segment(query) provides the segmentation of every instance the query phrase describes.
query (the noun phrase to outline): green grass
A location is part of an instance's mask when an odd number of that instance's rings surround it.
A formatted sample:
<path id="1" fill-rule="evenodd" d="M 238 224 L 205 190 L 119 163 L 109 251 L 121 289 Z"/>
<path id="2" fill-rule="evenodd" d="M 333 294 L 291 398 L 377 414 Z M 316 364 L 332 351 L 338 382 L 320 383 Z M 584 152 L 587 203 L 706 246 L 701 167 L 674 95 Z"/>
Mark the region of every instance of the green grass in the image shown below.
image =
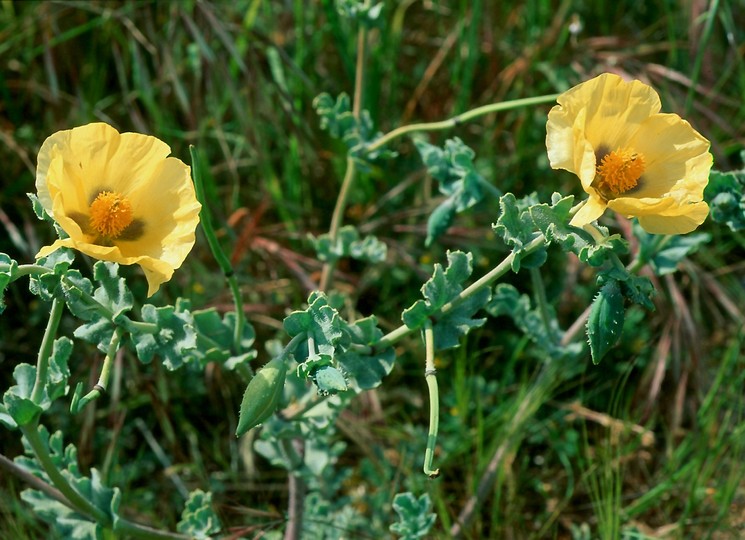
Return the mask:
<path id="1" fill-rule="evenodd" d="M 368 537 L 379 537 L 394 519 L 389 505 L 396 491 L 429 492 L 438 517 L 435 538 L 449 538 L 457 518 L 493 464 L 495 474 L 462 538 L 578 538 L 583 527 L 595 538 L 738 538 L 745 526 L 744 453 L 742 308 L 745 298 L 743 238 L 709 222 L 702 228 L 713 238 L 680 272 L 658 281 L 657 311 L 628 317 L 623 343 L 596 368 L 587 357 L 547 376 L 533 346 L 503 318 L 495 319 L 438 359 L 442 405 L 437 463 L 444 475 L 433 483 L 420 472 L 426 437 L 427 407 L 419 340 L 402 343 L 395 369 L 379 390 L 357 399 L 341 422 L 340 497 L 374 526 Z M 27 263 L 53 233 L 35 219 L 24 193 L 33 191 L 35 156 L 42 141 L 54 131 L 97 120 L 160 137 L 186 162 L 193 143 L 206 159 L 207 198 L 223 245 L 233 260 L 264 363 L 263 342 L 277 337 L 287 310 L 300 308 L 321 269 L 305 236 L 327 231 L 346 163 L 342 145 L 320 130 L 311 102 L 318 93 L 354 93 L 357 28 L 338 14 L 332 1 L 146 2 L 127 0 L 115 2 L 0 2 L 0 209 L 0 250 Z M 741 168 L 745 125 L 745 19 L 737 1 L 719 0 L 692 14 L 684 1 L 449 1 L 386 4 L 381 27 L 370 31 L 362 103 L 383 133 L 404 123 L 441 120 L 487 103 L 559 92 L 602 71 L 615 71 L 649 81 L 661 95 L 664 111 L 680 113 L 711 141 L 717 169 Z M 118 367 L 118 394 L 73 418 L 57 407 L 44 420 L 78 446 L 82 468 L 98 467 L 124 494 L 123 506 L 137 519 L 173 529 L 184 501 L 171 475 L 189 489 L 212 489 L 219 517 L 248 537 L 280 525 L 287 507 L 286 476 L 232 437 L 243 387 L 221 370 L 169 373 L 157 364 L 143 366 L 127 352 Z M 445 260 L 445 249 L 473 250 L 477 275 L 499 261 L 506 251 L 489 231 L 498 214 L 492 198 L 458 220 L 439 245 L 424 249 L 425 221 L 439 195 L 408 138 L 394 144 L 399 156 L 390 164 L 359 175 L 344 219 L 389 244 L 389 265 L 381 269 L 350 263 L 337 271 L 337 288 L 349 295 L 350 313 L 377 315 L 386 331 L 396 327 L 435 262 Z M 549 170 L 544 141 L 547 106 L 499 113 L 429 138 L 438 144 L 457 134 L 476 151 L 479 170 L 501 190 L 524 194 L 579 193 L 574 176 Z M 35 356 L 48 308 L 17 286 L 6 292 L 7 310 L 0 318 L 0 384 L 9 387 L 13 366 Z M 231 302 L 203 237 L 160 296 L 163 303 L 185 295 L 196 305 L 231 309 Z M 554 252 L 542 276 L 565 329 L 579 316 L 594 292 L 593 274 Z M 19 496 L 22 486 L 3 475 L 0 484 L 0 538 L 40 538 L 43 528 Z M 75 347 L 74 380 L 87 382 L 98 373 L 98 353 L 81 343 Z M 655 435 L 650 445 L 631 429 L 613 434 L 605 424 L 569 412 L 573 403 L 626 427 L 639 425 Z M 22 452 L 17 434 L 1 430 L 0 451 L 10 458 Z M 172 465 L 167 469 L 146 440 L 140 418 Z M 583 26 L 577 37 L 567 30 L 574 16 Z M 521 275 L 512 282 L 523 292 L 532 291 Z M 61 332 L 71 335 L 76 323 L 65 319 Z M 173 512 L 153 512 L 156 502 Z"/>

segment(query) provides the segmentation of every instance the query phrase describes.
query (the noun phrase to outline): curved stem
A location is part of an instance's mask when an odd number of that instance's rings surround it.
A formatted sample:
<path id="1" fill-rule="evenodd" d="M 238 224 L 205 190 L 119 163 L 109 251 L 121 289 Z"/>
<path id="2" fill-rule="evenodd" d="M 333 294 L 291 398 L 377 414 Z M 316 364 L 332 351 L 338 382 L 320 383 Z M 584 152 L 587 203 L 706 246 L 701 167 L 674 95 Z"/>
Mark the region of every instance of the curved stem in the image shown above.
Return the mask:
<path id="1" fill-rule="evenodd" d="M 356 175 L 356 164 L 353 158 L 348 156 L 346 162 L 346 172 L 340 190 L 332 216 L 329 232 L 332 244 L 335 242 L 341 225 L 350 189 Z M 335 261 L 328 261 L 323 265 L 321 277 L 319 284 L 319 290 L 325 291 L 330 285 L 335 265 Z"/>
<path id="2" fill-rule="evenodd" d="M 193 536 L 167 531 L 159 530 L 145 525 L 139 524 L 119 517 L 113 531 L 124 537 L 128 538 L 130 537 L 145 540 L 194 540 Z"/>
<path id="3" fill-rule="evenodd" d="M 427 320 L 424 327 L 425 349 L 425 378 L 428 388 L 430 407 L 428 436 L 423 468 L 424 473 L 431 478 L 436 478 L 440 473 L 439 469 L 432 469 L 439 424 L 439 394 L 434 361 L 434 335 L 431 321 Z"/>
<path id="4" fill-rule="evenodd" d="M 236 313 L 236 325 L 234 331 L 234 352 L 239 355 L 242 349 L 241 342 L 246 319 L 239 287 L 230 261 L 220 245 L 216 235 L 206 198 L 199 156 L 195 147 L 191 144 L 189 148 L 192 164 L 192 170 L 197 198 L 201 205 L 200 218 L 203 230 L 212 254 L 226 279 L 232 294 Z"/>
<path id="5" fill-rule="evenodd" d="M 37 358 L 37 365 L 35 383 L 31 395 L 31 399 L 34 403 L 38 404 L 42 401 L 47 380 L 47 375 L 49 363 L 53 348 L 55 336 L 64 308 L 64 302 L 60 299 L 55 297 L 52 302 L 49 319 L 45 331 Z"/>
<path id="6" fill-rule="evenodd" d="M 46 267 L 40 265 L 32 264 L 26 264 L 17 266 L 14 272 L 10 281 L 14 281 L 24 276 L 29 275 L 35 274 L 40 275 L 51 273 L 54 271 Z"/>
<path id="7" fill-rule="evenodd" d="M 346 170 L 332 216 L 329 232 L 330 240 L 335 243 L 341 225 L 350 190 L 356 176 L 356 162 L 351 156 L 351 151 L 348 151 L 346 162 Z M 360 24 L 357 37 L 357 53 L 354 90 L 352 108 L 353 116 L 358 122 L 362 108 L 367 47 L 367 30 L 364 25 Z M 336 261 L 327 261 L 323 266 L 318 290 L 325 291 L 331 283 Z"/>
<path id="8" fill-rule="evenodd" d="M 560 94 L 547 95 L 520 99 L 485 105 L 471 110 L 447 120 L 429 123 L 412 124 L 399 127 L 384 135 L 370 144 L 364 147 L 364 152 L 369 153 L 378 150 L 398 138 L 409 133 L 420 132 L 439 131 L 449 129 L 487 114 L 509 110 L 528 106 L 554 102 Z"/>
<path id="9" fill-rule="evenodd" d="M 465 300 L 509 271 L 515 256 L 513 251 L 498 265 L 478 280 L 459 293 L 454 299 L 447 303 L 436 313 L 431 316 L 434 318 L 447 314 Z M 372 345 L 378 350 L 389 346 L 417 330 L 417 328 L 410 328 L 405 325 L 403 325 L 385 335 Z M 524 256 L 530 254 L 546 244 L 546 237 L 542 234 L 540 234 L 523 248 L 521 255 Z"/>
<path id="10" fill-rule="evenodd" d="M 35 422 L 21 427 L 20 428 L 42 467 L 54 485 L 70 502 L 76 510 L 92 518 L 99 523 L 107 527 L 111 527 L 111 517 L 106 513 L 97 507 L 81 494 L 70 484 L 57 467 L 49 453 L 47 445 L 43 442 L 37 430 L 38 424 Z"/>
<path id="11" fill-rule="evenodd" d="M 78 401 L 73 398 L 70 409 L 73 414 L 76 414 L 91 401 L 96 399 L 106 392 L 112 364 L 119 347 L 123 333 L 123 330 L 119 327 L 117 327 L 111 339 L 98 381 L 92 390 Z"/>

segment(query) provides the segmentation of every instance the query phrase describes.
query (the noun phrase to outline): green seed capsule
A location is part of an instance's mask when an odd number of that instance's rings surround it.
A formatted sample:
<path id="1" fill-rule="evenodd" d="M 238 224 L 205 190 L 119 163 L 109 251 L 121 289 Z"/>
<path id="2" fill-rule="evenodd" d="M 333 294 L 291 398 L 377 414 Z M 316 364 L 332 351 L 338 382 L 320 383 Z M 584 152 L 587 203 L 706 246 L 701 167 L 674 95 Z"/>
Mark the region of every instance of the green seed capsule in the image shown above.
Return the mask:
<path id="1" fill-rule="evenodd" d="M 258 371 L 247 387 L 241 403 L 238 425 L 236 431 L 236 436 L 240 436 L 261 423 L 271 416 L 278 406 L 284 386 L 287 368 L 283 358 L 275 358 Z"/>

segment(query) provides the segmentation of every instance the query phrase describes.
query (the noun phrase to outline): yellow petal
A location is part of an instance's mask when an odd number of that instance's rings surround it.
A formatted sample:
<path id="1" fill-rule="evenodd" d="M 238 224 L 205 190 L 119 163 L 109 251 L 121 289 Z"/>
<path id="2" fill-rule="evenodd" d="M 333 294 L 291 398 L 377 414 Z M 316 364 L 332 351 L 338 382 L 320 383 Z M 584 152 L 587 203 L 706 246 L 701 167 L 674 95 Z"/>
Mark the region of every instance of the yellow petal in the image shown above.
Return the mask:
<path id="1" fill-rule="evenodd" d="M 592 196 L 587 199 L 585 203 L 572 218 L 569 224 L 576 227 L 582 227 L 598 219 L 603 213 L 608 206 L 598 197 L 592 197 Z"/>
<path id="2" fill-rule="evenodd" d="M 619 197 L 608 202 L 608 207 L 612 210 L 628 217 L 660 213 L 666 211 L 675 205 L 675 200 L 671 197 L 653 198 Z"/>
<path id="3" fill-rule="evenodd" d="M 646 167 L 638 188 L 634 190 L 634 197 L 658 197 L 675 190 L 683 188 L 696 193 L 699 200 L 707 183 L 713 158 L 709 152 L 709 141 L 692 128 L 689 123 L 674 114 L 657 114 L 644 122 L 635 136 L 630 141 L 630 146 L 644 155 Z"/>
<path id="4" fill-rule="evenodd" d="M 708 205 L 704 202 L 698 202 L 682 207 L 678 207 L 679 214 L 669 213 L 670 214 L 649 215 L 639 216 L 639 222 L 642 227 L 646 231 L 653 234 L 685 234 L 691 232 L 703 223 L 708 215 L 709 211 Z"/>
<path id="5" fill-rule="evenodd" d="M 581 109 L 575 113 L 560 106 L 555 106 L 549 113 L 548 117 L 546 142 L 549 160 L 552 168 L 565 169 L 579 176 L 584 187 L 589 187 L 595 175 L 595 150 L 585 136 L 585 127 L 586 109 Z"/>
<path id="6" fill-rule="evenodd" d="M 574 88 L 574 92 L 568 91 L 565 100 L 575 108 L 582 103 L 587 110 L 586 136 L 596 150 L 601 146 L 606 146 L 612 149 L 626 146 L 626 141 L 630 140 L 645 120 L 662 109 L 658 94 L 649 86 L 637 80 L 627 82 L 617 75 L 606 73 Z"/>
<path id="7" fill-rule="evenodd" d="M 138 264 L 144 269 L 149 285 L 148 295 L 152 295 L 162 283 L 170 279 L 175 269 L 181 265 L 193 246 L 201 207 L 196 198 L 189 167 L 179 160 L 169 156 L 170 147 L 154 137 L 133 133 L 120 133 L 106 124 L 96 123 L 56 133 L 47 139 L 40 150 L 37 173 L 37 193 L 44 207 L 70 237 L 42 249 L 39 253 L 45 255 L 62 246 L 73 248 L 92 257 L 125 265 Z M 90 204 L 101 191 L 111 191 L 125 197 L 131 205 L 133 217 L 131 226 L 112 238 L 101 238 L 101 233 L 89 227 Z"/>
<path id="8" fill-rule="evenodd" d="M 619 76 L 606 73 L 574 87 L 557 98 L 558 105 L 549 112 L 547 127 L 547 147 L 551 167 L 569 170 L 579 176 L 585 189 L 590 185 L 595 175 L 596 154 L 604 149 L 624 147 L 646 119 L 660 110 L 659 97 L 652 88 L 638 81 L 626 82 Z"/>

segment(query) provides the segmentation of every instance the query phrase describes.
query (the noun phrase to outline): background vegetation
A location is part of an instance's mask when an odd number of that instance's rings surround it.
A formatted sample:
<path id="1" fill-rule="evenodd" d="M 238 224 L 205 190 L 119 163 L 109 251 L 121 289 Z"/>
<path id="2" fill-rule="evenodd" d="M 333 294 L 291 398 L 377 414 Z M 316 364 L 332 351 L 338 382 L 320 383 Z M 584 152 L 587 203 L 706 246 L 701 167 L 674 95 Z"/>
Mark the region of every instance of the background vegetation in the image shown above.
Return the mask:
<path id="1" fill-rule="evenodd" d="M 745 527 L 745 411 L 742 307 L 745 303 L 745 239 L 709 221 L 702 228 L 712 240 L 673 274 L 656 278 L 656 312 L 630 311 L 621 344 L 597 367 L 586 353 L 576 364 L 559 366 L 550 377 L 534 377 L 542 358 L 507 318 L 496 318 L 438 359 L 442 407 L 438 464 L 444 474 L 433 482 L 420 473 L 426 435 L 427 407 L 420 340 L 412 339 L 399 348 L 396 367 L 380 389 L 366 393 L 339 419 L 340 442 L 346 444 L 334 477 L 336 502 L 367 525 L 330 523 L 322 513 L 307 516 L 309 531 L 333 537 L 380 538 L 395 519 L 389 503 L 399 490 L 430 494 L 437 517 L 435 537 L 514 538 L 739 538 Z M 320 268 L 306 235 L 326 232 L 344 170 L 344 147 L 321 130 L 311 102 L 320 93 L 354 92 L 356 26 L 338 14 L 334 2 L 236 0 L 229 2 L 114 1 L 1 2 L 0 15 L 0 251 L 27 263 L 53 234 L 34 217 L 25 193 L 34 191 L 35 153 L 49 133 L 93 121 L 107 121 L 121 130 L 149 133 L 169 142 L 175 155 L 188 162 L 188 144 L 196 145 L 209 162 L 208 195 L 224 246 L 232 256 L 259 344 L 278 336 L 287 310 L 300 307 L 318 281 Z M 666 112 L 678 112 L 711 141 L 717 170 L 741 169 L 745 132 L 745 8 L 739 0 L 492 1 L 405 1 L 386 2 L 380 27 L 370 32 L 362 101 L 383 133 L 407 122 L 443 120 L 481 104 L 558 92 L 605 70 L 641 79 L 658 89 Z M 237 536 L 253 538 L 282 525 L 287 504 L 286 474 L 252 452 L 250 438 L 233 438 L 243 385 L 219 370 L 168 372 L 156 363 L 146 367 L 125 353 L 117 361 L 111 395 L 73 418 L 61 408 L 45 422 L 78 446 L 82 467 L 98 466 L 107 481 L 124 489 L 124 504 L 142 521 L 173 528 L 187 489 L 212 490 L 218 514 Z M 410 139 L 397 143 L 398 158 L 357 178 L 345 220 L 388 244 L 388 262 L 375 268 L 352 262 L 337 272 L 335 285 L 362 314 L 375 313 L 387 330 L 400 324 L 400 311 L 419 297 L 418 289 L 449 248 L 472 251 L 479 275 L 507 253 L 489 227 L 497 216 L 496 199 L 489 199 L 457 221 L 435 246 L 424 248 L 427 218 L 439 197 Z M 524 194 L 579 193 L 576 177 L 549 169 L 544 142 L 547 105 L 493 115 L 429 139 L 436 144 L 456 135 L 476 150 L 478 170 L 501 190 Z M 0 384 L 7 389 L 14 365 L 34 358 L 48 309 L 18 287 L 11 287 L 0 323 Z M 159 295 L 166 302 L 185 295 L 194 305 L 230 309 L 231 298 L 202 237 L 190 257 Z M 556 252 L 545 269 L 549 297 L 566 329 L 581 315 L 596 287 L 590 269 Z M 0 538 L 41 538 L 46 530 L 18 497 L 22 484 L 4 473 L 0 478 Z M 71 363 L 74 379 L 94 384 L 102 355 L 80 344 Z M 477 495 L 480 505 L 470 526 L 460 532 L 450 528 L 469 500 Z M 10 458 L 23 451 L 15 434 L 0 430 L 0 452 Z M 607 219 L 633 241 L 629 223 Z M 138 277 L 131 286 L 145 298 L 145 281 Z M 478 486 L 491 470 L 496 474 L 482 493 Z M 513 278 L 518 289 L 529 292 L 532 285 Z M 69 336 L 75 326 L 69 320 L 61 329 Z"/>

